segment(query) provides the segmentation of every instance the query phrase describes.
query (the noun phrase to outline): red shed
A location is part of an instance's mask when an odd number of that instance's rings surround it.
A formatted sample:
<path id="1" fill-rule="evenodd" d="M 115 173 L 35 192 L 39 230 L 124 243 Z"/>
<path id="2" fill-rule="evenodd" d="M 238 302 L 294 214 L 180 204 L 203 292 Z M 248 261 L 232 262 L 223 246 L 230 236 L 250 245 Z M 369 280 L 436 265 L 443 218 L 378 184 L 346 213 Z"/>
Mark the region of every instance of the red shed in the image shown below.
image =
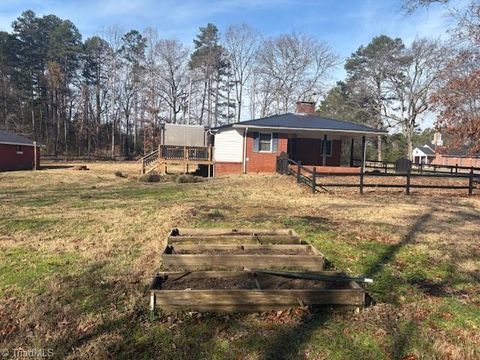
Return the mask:
<path id="1" fill-rule="evenodd" d="M 0 171 L 21 170 L 31 170 L 37 168 L 38 170 L 40 163 L 40 148 L 31 140 L 25 137 L 9 131 L 4 130 L 0 130 Z"/>

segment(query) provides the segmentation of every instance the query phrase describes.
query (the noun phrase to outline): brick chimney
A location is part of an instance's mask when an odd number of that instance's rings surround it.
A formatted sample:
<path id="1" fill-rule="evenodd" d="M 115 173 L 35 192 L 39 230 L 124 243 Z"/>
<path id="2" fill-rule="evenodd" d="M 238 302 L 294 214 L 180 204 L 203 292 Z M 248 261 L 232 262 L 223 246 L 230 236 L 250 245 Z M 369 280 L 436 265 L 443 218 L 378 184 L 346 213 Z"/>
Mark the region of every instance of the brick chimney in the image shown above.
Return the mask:
<path id="1" fill-rule="evenodd" d="M 302 114 L 315 115 L 315 102 L 305 101 L 297 101 L 296 106 L 296 113 Z"/>

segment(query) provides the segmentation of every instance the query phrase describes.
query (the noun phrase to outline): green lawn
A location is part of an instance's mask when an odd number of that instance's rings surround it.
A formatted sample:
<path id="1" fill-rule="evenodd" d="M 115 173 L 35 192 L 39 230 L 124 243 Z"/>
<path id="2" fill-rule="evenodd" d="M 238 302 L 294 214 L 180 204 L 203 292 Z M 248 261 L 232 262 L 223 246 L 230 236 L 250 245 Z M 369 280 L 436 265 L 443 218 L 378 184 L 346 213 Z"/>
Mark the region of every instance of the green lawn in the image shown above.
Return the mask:
<path id="1" fill-rule="evenodd" d="M 53 349 L 55 358 L 216 359 L 469 359 L 480 358 L 480 199 L 422 194 L 405 195 L 378 191 L 364 196 L 351 192 L 313 194 L 281 175 L 224 177 L 197 184 L 145 183 L 137 181 L 138 164 L 88 164 L 90 171 L 58 169 L 0 174 L 0 349 Z M 352 275 L 366 274 L 375 280 L 367 289 L 375 304 L 357 314 L 337 309 L 325 309 L 312 312 L 293 310 L 284 313 L 215 315 L 186 314 L 175 316 L 149 312 L 147 290 L 151 276 L 161 267 L 160 256 L 166 231 L 173 226 L 293 228 L 307 241 L 315 245 L 335 267 Z M 116 169 L 129 173 L 129 178 L 114 177 Z"/>

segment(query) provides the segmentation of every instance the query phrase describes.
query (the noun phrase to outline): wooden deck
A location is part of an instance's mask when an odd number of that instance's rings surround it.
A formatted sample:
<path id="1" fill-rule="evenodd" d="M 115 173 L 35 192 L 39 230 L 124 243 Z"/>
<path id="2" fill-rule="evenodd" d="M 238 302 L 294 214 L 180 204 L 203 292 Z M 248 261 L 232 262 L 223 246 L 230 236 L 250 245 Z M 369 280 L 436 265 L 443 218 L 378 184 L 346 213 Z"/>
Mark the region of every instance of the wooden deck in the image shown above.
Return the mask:
<path id="1" fill-rule="evenodd" d="M 144 174 L 156 171 L 164 174 L 167 173 L 169 166 L 181 166 L 185 173 L 197 169 L 199 165 L 204 165 L 208 166 L 208 178 L 211 174 L 211 165 L 213 165 L 213 154 L 211 146 L 202 147 L 192 146 L 182 146 L 160 145 L 158 149 L 144 156 L 141 160 L 141 173 Z"/>

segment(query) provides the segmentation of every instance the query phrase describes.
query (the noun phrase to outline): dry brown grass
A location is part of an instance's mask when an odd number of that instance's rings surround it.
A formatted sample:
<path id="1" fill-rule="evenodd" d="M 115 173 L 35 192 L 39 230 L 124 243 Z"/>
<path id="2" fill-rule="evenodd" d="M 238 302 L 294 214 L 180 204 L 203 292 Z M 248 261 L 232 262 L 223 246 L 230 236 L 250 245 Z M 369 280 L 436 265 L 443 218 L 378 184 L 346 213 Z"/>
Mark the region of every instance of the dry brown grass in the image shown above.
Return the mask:
<path id="1" fill-rule="evenodd" d="M 408 197 L 402 193 L 381 191 L 362 196 L 355 192 L 338 190 L 312 195 L 309 189 L 297 185 L 293 179 L 275 175 L 250 175 L 223 177 L 199 184 L 143 183 L 136 180 L 140 170 L 137 163 L 88 163 L 88 172 L 57 168 L 33 172 L 1 173 L 0 179 L 0 348 L 54 348 L 57 357 L 85 358 L 132 357 L 182 358 L 201 357 L 232 358 L 346 358 L 422 356 L 426 358 L 473 358 L 479 354 L 480 300 L 480 201 L 478 197 L 453 197 L 422 190 Z M 308 321 L 300 319 L 285 325 L 268 322 L 261 316 L 208 318 L 161 321 L 148 319 L 146 291 L 151 275 L 159 268 L 164 236 L 169 227 L 182 226 L 258 226 L 272 228 L 292 227 L 321 250 L 339 268 L 354 274 L 367 273 L 375 279 L 371 294 L 378 304 L 357 315 L 323 312 Z M 115 176 L 115 170 L 128 173 L 127 179 Z"/>

